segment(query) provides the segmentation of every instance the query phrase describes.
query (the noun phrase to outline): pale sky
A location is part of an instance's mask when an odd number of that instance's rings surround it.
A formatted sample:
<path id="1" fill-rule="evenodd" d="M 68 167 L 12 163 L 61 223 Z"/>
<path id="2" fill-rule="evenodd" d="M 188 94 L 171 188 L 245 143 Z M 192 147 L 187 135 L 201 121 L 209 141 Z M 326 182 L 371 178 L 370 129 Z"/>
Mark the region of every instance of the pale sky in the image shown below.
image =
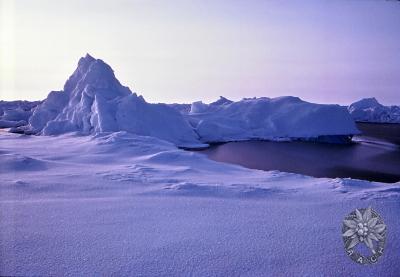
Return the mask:
<path id="1" fill-rule="evenodd" d="M 66 80 L 75 68 L 80 57 L 88 53 L 110 64 L 121 83 L 142 95 L 150 102 L 190 102 L 201 100 L 208 102 L 216 100 L 220 94 L 235 101 L 244 97 L 294 95 L 311 102 L 348 104 L 361 98 L 374 96 L 383 104 L 400 104 L 400 1 L 368 0 L 263 1 L 251 0 L 131 0 L 87 1 L 73 0 L 0 0 L 0 100 L 24 99 L 29 100 L 44 99 L 51 90 L 61 90 Z"/>

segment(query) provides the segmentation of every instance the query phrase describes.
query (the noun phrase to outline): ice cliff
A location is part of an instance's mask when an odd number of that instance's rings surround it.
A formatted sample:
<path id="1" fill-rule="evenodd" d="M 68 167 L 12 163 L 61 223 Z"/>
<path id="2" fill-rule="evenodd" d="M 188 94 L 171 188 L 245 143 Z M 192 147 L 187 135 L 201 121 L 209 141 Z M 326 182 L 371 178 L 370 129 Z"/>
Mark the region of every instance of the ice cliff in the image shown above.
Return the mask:
<path id="1" fill-rule="evenodd" d="M 352 135 L 359 133 L 354 122 L 345 107 L 337 105 L 327 105 L 308 103 L 296 97 L 286 96 L 288 97 L 268 98 L 264 97 L 260 98 L 249 98 L 234 102 L 228 100 L 224 98 L 210 104 L 205 104 L 201 102 L 197 102 L 193 103 L 187 117 L 199 135 L 201 140 L 205 142 L 213 142 L 232 141 L 256 139 L 277 140 L 290 140 L 294 139 L 313 140 L 319 140 L 331 142 L 341 142 Z"/>

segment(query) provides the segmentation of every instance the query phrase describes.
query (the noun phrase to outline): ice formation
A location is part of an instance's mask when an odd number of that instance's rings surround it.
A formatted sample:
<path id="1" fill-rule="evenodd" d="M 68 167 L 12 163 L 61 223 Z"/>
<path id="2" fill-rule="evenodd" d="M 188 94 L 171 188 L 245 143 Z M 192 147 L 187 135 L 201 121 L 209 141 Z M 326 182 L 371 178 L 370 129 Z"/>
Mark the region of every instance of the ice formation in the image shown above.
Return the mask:
<path id="1" fill-rule="evenodd" d="M 190 112 L 187 116 L 189 120 L 199 135 L 201 140 L 205 142 L 215 142 L 257 139 L 278 140 L 301 139 L 310 140 L 319 139 L 333 142 L 341 140 L 359 132 L 353 120 L 345 108 L 338 105 L 327 105 L 308 103 L 296 97 L 291 97 L 268 98 L 264 97 L 260 98 L 250 98 L 235 102 L 222 98 L 216 102 L 209 104 L 205 104 L 200 101 L 192 104 Z"/>
<path id="2" fill-rule="evenodd" d="M 128 87 L 122 86 L 115 76 L 111 67 L 99 59 L 87 55 L 79 60 L 77 69 L 67 81 L 62 91 L 52 91 L 44 101 L 38 106 L 29 120 L 29 124 L 23 131 L 30 133 L 37 133 L 45 135 L 56 135 L 69 132 L 78 132 L 86 134 L 106 132 L 125 131 L 141 135 L 157 137 L 174 143 L 180 146 L 195 145 L 200 144 L 194 131 L 181 114 L 165 104 L 149 104 L 142 97 L 132 93 Z"/>
<path id="3" fill-rule="evenodd" d="M 37 101 L 32 102 L 28 101 L 0 101 L 0 128 L 5 128 L 16 127 L 26 125 L 29 118 L 32 114 L 33 109 L 41 102 Z"/>
<path id="4" fill-rule="evenodd" d="M 347 141 L 354 134 L 358 133 L 355 123 L 345 108 L 338 105 L 324 105 L 305 102 L 296 97 L 263 98 L 250 98 L 235 102 L 222 97 L 217 101 L 210 104 L 205 104 L 201 101 L 193 103 L 190 107 L 184 104 L 151 104 L 146 102 L 143 97 L 131 92 L 129 88 L 124 86 L 117 80 L 111 67 L 99 59 L 87 55 L 80 59 L 77 68 L 67 81 L 62 91 L 52 91 L 44 101 L 36 107 L 27 126 L 19 127 L 24 122 L 19 122 L 11 131 L 32 134 L 57 135 L 69 132 L 78 132 L 82 134 L 93 134 L 107 132 L 127 131 L 134 134 L 157 137 L 183 147 L 196 147 L 205 145 L 201 143 L 256 139 L 275 140 L 289 140 L 298 139 L 337 142 Z M 9 122 L 3 122 L 6 126 Z"/>
<path id="5" fill-rule="evenodd" d="M 385 106 L 381 104 L 374 98 L 365 98 L 350 105 L 348 108 L 349 111 L 354 120 L 361 122 L 388 123 L 400 123 L 400 106 Z"/>

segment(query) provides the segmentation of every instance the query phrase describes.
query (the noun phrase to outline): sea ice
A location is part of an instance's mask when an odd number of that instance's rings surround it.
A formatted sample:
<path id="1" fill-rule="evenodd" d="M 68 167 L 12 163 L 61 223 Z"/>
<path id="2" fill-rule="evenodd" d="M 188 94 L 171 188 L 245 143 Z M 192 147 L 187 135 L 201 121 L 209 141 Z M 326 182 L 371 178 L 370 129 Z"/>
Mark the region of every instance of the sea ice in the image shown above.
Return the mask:
<path id="1" fill-rule="evenodd" d="M 385 123 L 400 123 L 400 106 L 385 106 L 381 104 L 374 98 L 366 98 L 359 101 L 352 103 L 348 108 L 349 111 L 354 120 L 360 122 Z"/>

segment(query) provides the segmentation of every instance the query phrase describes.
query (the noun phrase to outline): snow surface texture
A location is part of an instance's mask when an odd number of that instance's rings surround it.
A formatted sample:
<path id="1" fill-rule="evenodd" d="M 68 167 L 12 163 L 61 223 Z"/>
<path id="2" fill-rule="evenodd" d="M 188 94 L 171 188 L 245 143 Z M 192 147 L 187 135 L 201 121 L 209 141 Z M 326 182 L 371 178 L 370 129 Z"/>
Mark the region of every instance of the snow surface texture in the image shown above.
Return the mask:
<path id="1" fill-rule="evenodd" d="M 378 102 L 375 98 L 366 98 L 351 104 L 348 108 L 349 111 L 354 120 L 360 122 L 385 123 L 400 123 L 400 106 L 384 106 Z"/>
<path id="2" fill-rule="evenodd" d="M 26 101 L 0 101 L 0 128 L 4 128 L 17 127 L 21 126 L 26 125 L 28 120 L 32 114 L 32 110 L 41 102 L 37 101 L 32 102 Z"/>
<path id="3" fill-rule="evenodd" d="M 266 172 L 211 161 L 201 154 L 180 150 L 171 143 L 152 137 L 139 136 L 125 132 L 86 136 L 68 134 L 57 136 L 29 136 L 6 133 L 0 134 L 0 275 L 24 276 L 75 275 L 162 276 L 397 276 L 400 271 L 400 230 L 399 211 L 400 183 L 392 185 L 347 179 L 319 179 L 276 171 Z M 380 213 L 388 227 L 387 245 L 384 254 L 375 266 L 358 266 L 346 256 L 341 236 L 342 220 L 350 211 L 370 205 Z"/>
<path id="4" fill-rule="evenodd" d="M 200 145 L 197 135 L 180 113 L 164 104 L 149 104 L 143 98 L 130 91 L 128 87 L 122 86 L 115 76 L 111 67 L 99 59 L 88 56 L 81 58 L 75 71 L 65 84 L 63 91 L 54 91 L 49 94 L 46 100 L 36 108 L 32 116 L 29 120 L 29 126 L 23 130 L 27 133 L 39 133 L 45 135 L 56 135 L 71 132 L 78 132 L 85 134 L 108 132 L 125 131 L 137 134 L 157 137 L 174 143 L 180 146 L 191 146 Z"/>
<path id="5" fill-rule="evenodd" d="M 192 104 L 191 109 L 187 116 L 189 121 L 194 127 L 203 142 L 219 142 L 258 139 L 275 140 L 306 139 L 317 138 L 323 136 L 347 136 L 359 133 L 354 122 L 345 107 L 337 105 L 325 105 L 309 103 L 302 100 L 296 97 L 260 98 L 250 98 L 235 102 L 222 97 L 217 101 L 210 104 L 205 104 L 200 101 Z"/>

